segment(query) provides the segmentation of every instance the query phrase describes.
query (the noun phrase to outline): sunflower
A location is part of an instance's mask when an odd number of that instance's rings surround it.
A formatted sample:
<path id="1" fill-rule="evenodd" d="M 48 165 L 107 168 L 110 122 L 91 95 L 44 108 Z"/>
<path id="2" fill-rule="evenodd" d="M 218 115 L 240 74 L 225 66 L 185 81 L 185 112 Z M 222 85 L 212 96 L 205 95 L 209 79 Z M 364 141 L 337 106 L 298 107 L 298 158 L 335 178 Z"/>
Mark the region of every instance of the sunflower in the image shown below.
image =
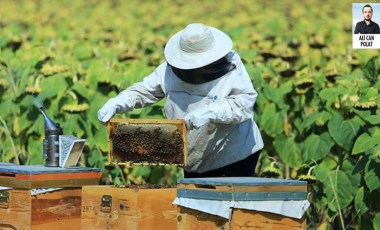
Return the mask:
<path id="1" fill-rule="evenodd" d="M 65 66 L 57 65 L 52 65 L 46 64 L 41 68 L 40 72 L 44 75 L 47 76 L 52 75 L 58 73 L 65 72 L 69 69 Z"/>
<path id="2" fill-rule="evenodd" d="M 82 103 L 84 104 L 68 104 L 63 106 L 62 109 L 64 111 L 70 113 L 78 113 L 83 112 L 89 109 L 89 105 L 86 103 Z"/>

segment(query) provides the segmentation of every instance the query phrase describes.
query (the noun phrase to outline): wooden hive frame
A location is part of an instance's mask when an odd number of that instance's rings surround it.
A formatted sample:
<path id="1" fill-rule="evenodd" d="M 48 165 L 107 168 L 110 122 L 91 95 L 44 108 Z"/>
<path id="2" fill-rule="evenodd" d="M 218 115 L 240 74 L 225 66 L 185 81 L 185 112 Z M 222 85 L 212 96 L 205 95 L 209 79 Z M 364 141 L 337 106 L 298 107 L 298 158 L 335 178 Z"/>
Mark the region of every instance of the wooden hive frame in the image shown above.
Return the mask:
<path id="1" fill-rule="evenodd" d="M 137 119 L 115 118 L 110 120 L 107 127 L 108 131 L 108 163 L 111 165 L 123 165 L 127 166 L 138 165 L 170 165 L 187 166 L 187 139 L 186 126 L 183 120 L 177 119 Z M 124 143 L 128 144 L 128 148 L 132 148 L 135 154 L 131 154 L 128 151 L 122 153 L 126 155 L 120 156 L 122 154 L 116 151 L 115 143 L 115 133 L 120 132 L 120 129 L 123 135 L 127 135 L 130 137 L 131 133 L 139 131 L 149 133 L 144 140 L 148 142 L 152 141 L 149 145 L 136 144 L 136 139 L 125 140 Z M 172 150 L 165 148 L 159 148 L 159 146 L 154 146 L 159 143 L 153 143 L 152 134 L 161 134 L 159 142 L 164 141 L 162 142 L 173 143 L 173 138 L 172 134 L 180 134 L 176 136 L 179 142 L 180 151 L 169 152 Z M 156 152 L 151 152 L 151 149 L 167 151 L 171 154 L 176 154 L 178 158 L 181 158 L 181 162 L 169 162 Z M 142 157 L 141 159 L 133 159 L 131 158 Z M 130 154 L 130 160 L 128 158 L 127 154 Z M 172 147 L 169 143 L 167 146 Z"/>

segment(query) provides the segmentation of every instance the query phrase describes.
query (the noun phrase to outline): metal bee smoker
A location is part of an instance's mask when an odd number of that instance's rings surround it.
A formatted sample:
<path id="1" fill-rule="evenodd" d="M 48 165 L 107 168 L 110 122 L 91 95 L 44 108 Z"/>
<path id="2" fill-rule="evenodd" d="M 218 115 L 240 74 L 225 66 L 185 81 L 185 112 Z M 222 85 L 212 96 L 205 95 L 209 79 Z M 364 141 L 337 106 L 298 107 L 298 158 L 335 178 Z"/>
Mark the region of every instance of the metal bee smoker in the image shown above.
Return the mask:
<path id="1" fill-rule="evenodd" d="M 44 124 L 45 138 L 43 141 L 43 156 L 45 160 L 45 167 L 60 167 L 67 168 L 76 166 L 83 150 L 86 139 L 80 139 L 72 135 L 63 135 L 63 131 L 59 124 L 50 119 L 47 114 L 43 105 L 42 101 L 37 98 L 37 96 L 34 96 L 34 103 L 44 116 Z"/>
<path id="2" fill-rule="evenodd" d="M 61 129 L 60 125 L 49 118 L 41 101 L 39 100 L 35 97 L 35 104 L 39 110 L 40 110 L 44 117 L 44 124 L 45 138 L 43 141 L 43 154 L 45 161 L 45 166 L 50 167 L 59 167 L 59 136 L 63 134 L 62 127 Z"/>

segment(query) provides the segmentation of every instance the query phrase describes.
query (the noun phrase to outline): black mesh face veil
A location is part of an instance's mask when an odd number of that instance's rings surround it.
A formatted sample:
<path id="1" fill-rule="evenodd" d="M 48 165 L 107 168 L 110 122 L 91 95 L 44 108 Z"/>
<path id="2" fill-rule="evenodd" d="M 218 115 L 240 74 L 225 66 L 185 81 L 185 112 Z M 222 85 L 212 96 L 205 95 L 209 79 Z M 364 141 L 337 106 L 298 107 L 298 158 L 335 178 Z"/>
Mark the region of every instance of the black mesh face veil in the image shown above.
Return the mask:
<path id="1" fill-rule="evenodd" d="M 206 66 L 194 69 L 189 69 L 187 70 L 175 68 L 174 66 L 170 66 L 177 77 L 186 82 L 192 84 L 200 84 L 212 81 L 223 76 L 229 72 L 230 72 L 236 68 L 235 64 L 231 63 L 228 59 L 226 55 L 224 57 Z"/>

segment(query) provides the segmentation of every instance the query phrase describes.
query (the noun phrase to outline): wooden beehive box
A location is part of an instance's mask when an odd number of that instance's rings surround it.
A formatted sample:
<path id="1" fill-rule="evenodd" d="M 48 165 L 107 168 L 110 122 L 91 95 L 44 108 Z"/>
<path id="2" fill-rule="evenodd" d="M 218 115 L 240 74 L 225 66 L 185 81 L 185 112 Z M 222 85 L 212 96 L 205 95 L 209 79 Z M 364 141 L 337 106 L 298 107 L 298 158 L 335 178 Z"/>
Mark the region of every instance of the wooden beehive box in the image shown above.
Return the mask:
<path id="1" fill-rule="evenodd" d="M 307 200 L 307 182 L 301 181 L 261 178 L 253 178 L 243 177 L 241 178 L 195 178 L 178 180 L 177 191 L 177 197 L 200 200 L 225 201 L 237 201 L 241 202 L 248 201 L 257 201 L 261 202 L 268 201 L 286 201 L 293 200 L 302 202 Z M 192 208 L 187 204 L 178 206 L 178 212 L 177 223 L 178 229 L 274 229 L 281 229 L 285 230 L 296 229 L 306 229 L 306 218 L 304 214 L 301 218 L 294 218 L 275 213 L 238 208 L 232 208 L 232 217 L 229 219 Z"/>
<path id="2" fill-rule="evenodd" d="M 33 195 L 31 189 L 18 189 L 0 190 L 0 229 L 4 229 L 8 230 L 15 229 L 25 230 L 32 229 L 44 229 L 71 230 L 80 225 L 81 211 L 81 188 L 67 188 L 58 190 L 35 195 Z"/>
<path id="3" fill-rule="evenodd" d="M 183 166 L 187 164 L 187 142 L 186 127 L 183 120 L 155 119 L 111 119 L 108 125 L 108 139 L 109 147 L 108 156 L 109 164 L 114 165 L 174 165 Z"/>
<path id="4" fill-rule="evenodd" d="M 177 207 L 172 204 L 176 196 L 176 188 L 159 188 L 155 186 L 151 188 L 147 187 L 145 188 L 141 186 L 137 187 L 92 186 L 83 186 L 82 191 L 82 212 L 81 229 L 86 230 L 103 229 L 116 229 L 120 230 L 127 229 L 176 229 L 177 224 L 176 219 L 177 211 Z"/>
<path id="5" fill-rule="evenodd" d="M 0 229 L 18 229 L 22 230 L 35 229 L 49 229 L 70 230 L 80 225 L 81 217 L 81 185 L 98 185 L 101 174 L 99 169 L 79 167 L 75 168 L 64 169 L 56 167 L 32 166 L 26 166 L 6 164 L 0 164 Z"/>

